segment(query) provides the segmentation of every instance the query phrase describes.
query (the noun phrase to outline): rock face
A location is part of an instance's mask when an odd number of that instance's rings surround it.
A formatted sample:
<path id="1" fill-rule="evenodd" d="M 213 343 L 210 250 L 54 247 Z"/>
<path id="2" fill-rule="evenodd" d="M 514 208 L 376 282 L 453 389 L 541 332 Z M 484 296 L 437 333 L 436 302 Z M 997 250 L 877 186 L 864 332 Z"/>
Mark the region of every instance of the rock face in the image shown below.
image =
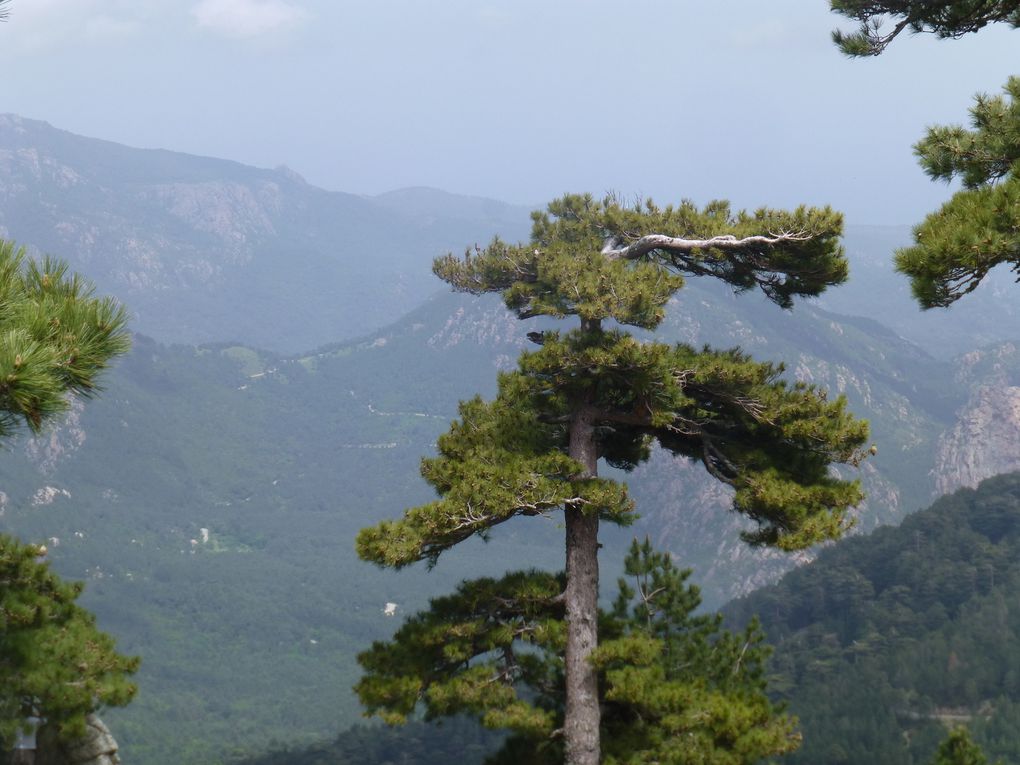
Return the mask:
<path id="1" fill-rule="evenodd" d="M 955 424 L 943 433 L 938 442 L 933 470 L 935 497 L 963 487 L 975 487 L 982 480 L 1001 473 L 1020 470 L 1020 352 L 1014 344 L 1009 343 L 966 354 L 958 359 L 955 380 L 962 387 L 969 390 L 969 396 L 958 412 Z"/>
<path id="2" fill-rule="evenodd" d="M 120 761 L 117 743 L 104 723 L 93 713 L 86 718 L 86 733 L 84 737 L 69 743 L 63 743 L 58 740 L 54 729 L 46 726 L 40 729 L 35 765 L 117 765 Z"/>

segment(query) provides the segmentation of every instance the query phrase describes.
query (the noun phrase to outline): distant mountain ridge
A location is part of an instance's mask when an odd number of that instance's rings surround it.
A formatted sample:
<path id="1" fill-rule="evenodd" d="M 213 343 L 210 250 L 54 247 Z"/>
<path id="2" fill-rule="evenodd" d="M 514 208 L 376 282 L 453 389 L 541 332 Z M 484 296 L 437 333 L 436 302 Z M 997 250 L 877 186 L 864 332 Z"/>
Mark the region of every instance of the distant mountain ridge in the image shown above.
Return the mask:
<path id="1" fill-rule="evenodd" d="M 166 342 L 193 343 L 235 341 L 288 354 L 365 335 L 404 315 L 443 286 L 429 274 L 434 256 L 487 242 L 496 234 L 509 241 L 528 239 L 530 208 L 423 187 L 396 190 L 372 197 L 315 188 L 286 166 L 264 170 L 235 162 L 158 149 L 138 149 L 66 132 L 41 121 L 0 114 L 0 236 L 64 258 L 96 282 L 100 290 L 124 300 L 134 316 L 133 329 Z M 822 295 L 817 304 L 840 314 L 870 316 L 944 360 L 983 344 L 1020 339 L 1020 313 L 1009 274 L 995 273 L 974 293 L 950 309 L 921 313 L 909 295 L 908 282 L 891 269 L 892 250 L 909 242 L 908 227 L 849 226 L 846 241 L 852 271 L 850 283 Z"/>
<path id="2" fill-rule="evenodd" d="M 159 150 L 143 150 L 74 135 L 42 122 L 0 114 L 0 233 L 34 249 L 61 256 L 96 282 L 101 292 L 115 295 L 131 308 L 134 329 L 166 341 L 195 343 L 230 340 L 292 352 L 363 335 L 396 319 L 442 286 L 429 272 L 434 255 L 492 237 L 498 230 L 513 238 L 526 237 L 530 224 L 527 209 L 489 200 L 453 197 L 432 189 L 412 189 L 372 198 L 314 188 L 288 169 L 265 170 L 228 161 Z"/>

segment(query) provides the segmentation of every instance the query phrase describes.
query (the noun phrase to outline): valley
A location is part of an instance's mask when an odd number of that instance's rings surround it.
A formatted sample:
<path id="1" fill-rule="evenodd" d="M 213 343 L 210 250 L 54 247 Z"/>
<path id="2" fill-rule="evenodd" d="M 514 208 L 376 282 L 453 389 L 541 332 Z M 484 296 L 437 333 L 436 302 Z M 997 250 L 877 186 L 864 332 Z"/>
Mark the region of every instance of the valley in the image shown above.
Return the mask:
<path id="1" fill-rule="evenodd" d="M 142 152 L 65 133 L 9 115 L 0 119 L 2 231 L 34 251 L 57 252 L 127 304 L 135 315 L 134 348 L 105 379 L 105 390 L 38 439 L 18 438 L 0 456 L 0 526 L 24 539 L 47 543 L 55 570 L 88 583 L 82 601 L 126 653 L 142 655 L 138 697 L 128 708 L 103 712 L 131 763 L 159 765 L 170 750 L 182 764 L 225 762 L 274 748 L 315 743 L 357 722 L 360 712 L 350 689 L 359 675 L 354 655 L 465 577 L 529 566 L 557 570 L 562 564 L 562 523 L 539 517 L 447 554 L 434 570 L 382 571 L 356 560 L 352 543 L 357 530 L 430 498 L 417 466 L 456 414 L 457 400 L 494 393 L 496 372 L 512 368 L 536 322 L 517 322 L 498 301 L 445 293 L 427 270 L 432 256 L 502 235 L 516 240 L 527 234 L 527 209 L 417 188 L 366 199 L 314 189 L 290 174 L 166 152 Z M 758 358 L 784 362 L 787 376 L 847 396 L 852 412 L 870 421 L 877 452 L 859 471 L 868 498 L 857 511 L 857 534 L 899 522 L 940 495 L 1020 466 L 1019 354 L 1013 341 L 1013 303 L 994 279 L 977 294 L 991 308 L 979 319 L 955 307 L 925 331 L 884 262 L 904 236 L 904 229 L 849 227 L 846 240 L 853 276 L 847 286 L 782 312 L 755 294 L 739 295 L 693 278 L 672 303 L 657 337 L 673 342 L 743 348 Z M 647 536 L 693 570 L 709 609 L 772 583 L 819 551 L 788 556 L 749 549 L 738 540 L 744 524 L 729 510 L 730 496 L 696 467 L 658 452 L 627 479 L 641 519 L 604 536 L 604 581 L 612 581 L 630 538 Z"/>

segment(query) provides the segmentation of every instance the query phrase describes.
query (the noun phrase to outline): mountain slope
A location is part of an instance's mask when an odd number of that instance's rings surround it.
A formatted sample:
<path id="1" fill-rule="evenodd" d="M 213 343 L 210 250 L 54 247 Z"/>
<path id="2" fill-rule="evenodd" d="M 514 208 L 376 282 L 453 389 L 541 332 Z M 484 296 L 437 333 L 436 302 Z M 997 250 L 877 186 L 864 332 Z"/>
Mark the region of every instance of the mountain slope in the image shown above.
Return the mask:
<path id="1" fill-rule="evenodd" d="M 772 686 L 800 718 L 805 745 L 789 762 L 903 765 L 928 762 L 948 726 L 967 722 L 991 759 L 1003 756 L 1009 763 L 1020 760 L 1020 608 L 1015 597 L 1020 577 L 1020 474 L 1014 473 L 986 480 L 976 489 L 963 489 L 905 520 L 900 527 L 880 529 L 868 537 L 846 540 L 822 552 L 816 562 L 788 574 L 779 584 L 759 591 L 727 608 L 729 619 L 740 624 L 758 613 L 770 641 L 775 645 Z"/>
<path id="2" fill-rule="evenodd" d="M 129 758 L 144 765 L 163 763 L 166 751 L 180 751 L 180 762 L 210 763 L 232 751 L 258 751 L 277 738 L 294 745 L 321 737 L 356 720 L 357 709 L 349 690 L 357 674 L 353 656 L 397 625 L 382 613 L 386 602 L 398 603 L 398 615 L 417 609 L 464 577 L 528 565 L 557 570 L 562 564 L 562 529 L 541 518 L 500 527 L 490 544 L 459 546 L 432 571 L 384 572 L 357 562 L 352 547 L 357 529 L 431 497 L 416 468 L 455 414 L 457 399 L 494 392 L 496 371 L 512 366 L 533 324 L 517 321 L 495 300 L 442 294 L 388 328 L 358 341 L 326 346 L 306 355 L 284 356 L 233 345 L 167 346 L 143 338 L 110 377 L 107 391 L 42 439 L 17 442 L 0 460 L 5 510 L 0 525 L 28 539 L 50 540 L 52 562 L 64 575 L 87 580 L 85 602 L 128 651 L 144 655 L 138 701 L 109 715 Z M 949 368 L 870 321 L 840 318 L 808 305 L 787 314 L 749 295 L 737 298 L 694 281 L 672 307 L 662 337 L 743 345 L 764 357 L 790 356 L 789 373 L 846 391 L 857 414 L 873 418 L 880 451 L 862 473 L 870 497 L 860 516 L 862 529 L 897 520 L 930 496 L 934 438 L 951 425 L 961 392 L 947 385 Z M 631 536 L 649 534 L 695 571 L 711 605 L 774 579 L 796 561 L 747 549 L 738 541 L 739 519 L 727 510 L 729 498 L 698 469 L 658 455 L 628 479 L 642 516 L 634 528 L 604 534 L 607 581 Z"/>

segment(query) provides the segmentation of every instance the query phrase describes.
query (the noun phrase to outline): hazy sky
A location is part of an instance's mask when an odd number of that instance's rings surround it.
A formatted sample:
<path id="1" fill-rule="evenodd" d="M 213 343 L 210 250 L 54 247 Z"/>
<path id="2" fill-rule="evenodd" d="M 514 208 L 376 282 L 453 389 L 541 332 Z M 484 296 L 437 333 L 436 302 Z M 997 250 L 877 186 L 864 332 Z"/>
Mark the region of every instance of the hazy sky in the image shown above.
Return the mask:
<path id="1" fill-rule="evenodd" d="M 369 195 L 416 184 L 536 205 L 567 190 L 649 195 L 659 200 L 730 198 L 740 206 L 830 204 L 846 212 L 851 223 L 912 223 L 949 196 L 947 187 L 929 182 L 915 164 L 910 148 L 930 123 L 964 121 L 974 91 L 997 92 L 1010 74 L 1020 73 L 1020 31 L 991 28 L 962 41 L 938 42 L 927 36 L 900 39 L 880 58 L 854 61 L 843 58 L 829 42 L 829 31 L 840 23 L 823 0 L 334 0 L 12 0 L 10 21 L 0 26 L 0 110 L 40 119 L 71 131 L 142 147 L 157 147 L 228 158 L 261 166 L 289 165 L 318 186 Z"/>

